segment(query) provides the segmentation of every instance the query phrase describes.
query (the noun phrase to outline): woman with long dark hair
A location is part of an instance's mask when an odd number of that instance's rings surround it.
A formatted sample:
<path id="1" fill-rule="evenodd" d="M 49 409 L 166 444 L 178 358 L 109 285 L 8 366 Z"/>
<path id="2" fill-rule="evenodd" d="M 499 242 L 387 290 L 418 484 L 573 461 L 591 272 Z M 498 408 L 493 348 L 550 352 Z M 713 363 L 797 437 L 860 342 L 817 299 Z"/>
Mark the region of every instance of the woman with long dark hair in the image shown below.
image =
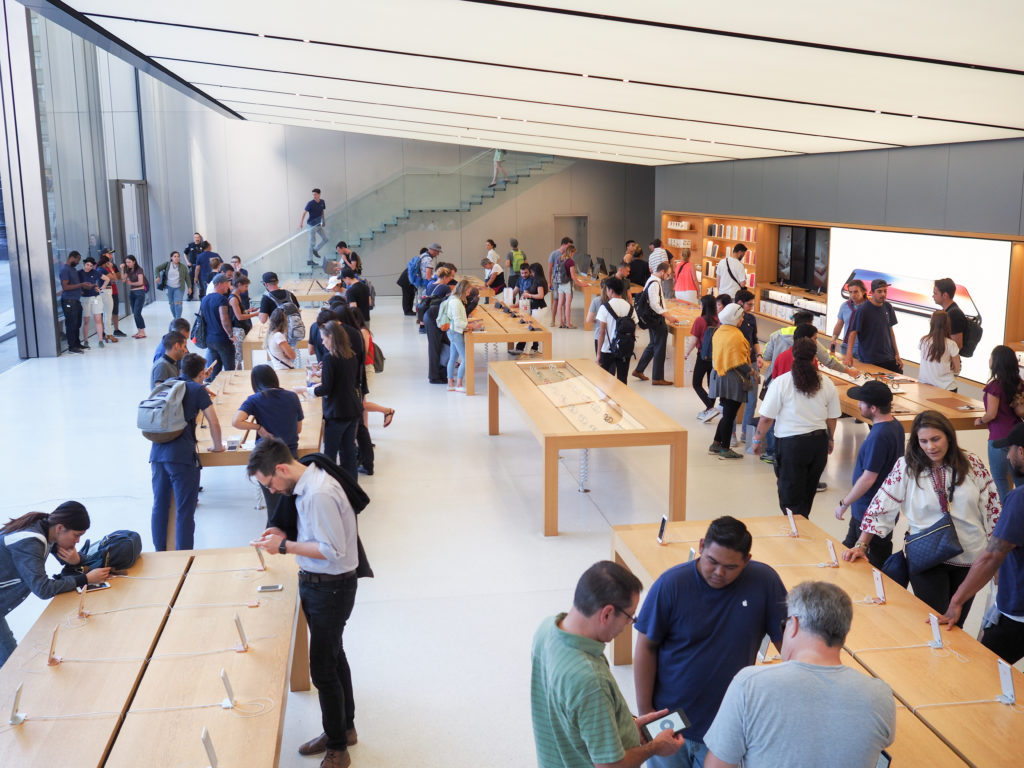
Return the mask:
<path id="1" fill-rule="evenodd" d="M 321 330 L 322 338 L 328 354 L 322 362 L 321 384 L 310 388 L 311 395 L 323 397 L 324 436 L 325 453 L 342 468 L 349 472 L 355 480 L 358 475 L 358 460 L 356 448 L 356 433 L 362 418 L 362 392 L 361 381 L 362 361 L 354 349 L 348 333 L 339 321 L 330 321 Z"/>
<path id="2" fill-rule="evenodd" d="M 704 406 L 704 410 L 697 414 L 698 420 L 707 421 L 719 413 L 715 408 L 715 398 L 709 396 L 704 386 L 704 377 L 709 377 L 712 369 L 712 362 L 701 357 L 701 351 L 704 335 L 708 328 L 714 328 L 719 324 L 715 297 L 709 294 L 701 297 L 701 315 L 694 321 L 691 331 L 691 337 L 695 339 L 695 347 L 697 355 L 692 376 L 692 387 Z"/>
<path id="3" fill-rule="evenodd" d="M 1014 398 L 1024 390 L 1024 384 L 1020 376 L 1016 353 L 1006 345 L 998 345 L 992 351 L 989 362 L 991 376 L 983 391 L 986 413 L 974 421 L 977 426 L 986 425 L 989 431 L 988 452 L 989 465 L 1001 503 L 1011 490 L 1010 483 L 1015 487 L 1024 481 L 1013 472 L 1007 459 L 1007 448 L 1000 449 L 993 446 L 993 441 L 1003 439 L 1020 420 L 1012 407 Z"/>
<path id="4" fill-rule="evenodd" d="M 283 309 L 279 307 L 271 313 L 264 338 L 264 347 L 271 365 L 276 370 L 287 370 L 294 369 L 297 365 L 297 351 L 291 347 L 287 339 L 288 328 L 287 315 Z"/>
<path id="5" fill-rule="evenodd" d="M 80 538 L 90 526 L 89 516 L 84 506 L 76 501 L 66 501 L 50 513 L 31 512 L 9 521 L 0 529 L 0 668 L 18 645 L 6 620 L 6 615 L 26 599 L 30 592 L 45 600 L 89 583 L 97 583 L 107 579 L 110 568 L 91 569 L 88 574 L 77 573 L 49 578 L 45 566 L 47 554 L 52 554 L 63 564 L 77 565 L 81 558 L 75 548 Z"/>
<path id="6" fill-rule="evenodd" d="M 916 416 L 907 440 L 905 456 L 899 459 L 864 514 L 860 537 L 854 546 L 843 554 L 844 559 L 851 561 L 865 557 L 873 536 L 884 536 L 892 531 L 901 512 L 907 522 L 909 535 L 917 534 L 949 516 L 963 551 L 943 562 L 913 574 L 914 566 L 910 562 L 910 584 L 916 596 L 927 604 L 939 615 L 946 613 L 951 597 L 966 577 L 971 565 L 985 550 L 1002 507 L 991 476 L 979 457 L 959 447 L 955 429 L 946 417 L 936 411 L 925 411 Z M 971 605 L 970 599 L 964 603 L 958 626 L 963 627 Z"/>
<path id="7" fill-rule="evenodd" d="M 800 338 L 794 342 L 792 349 L 793 361 L 792 369 L 772 381 L 761 407 L 761 415 L 753 441 L 755 454 L 760 454 L 766 433 L 773 424 L 775 428 L 775 467 L 780 508 L 808 517 L 816 494 L 817 485 L 834 445 L 834 433 L 841 410 L 837 391 L 831 380 L 818 372 L 816 362 L 816 344 L 811 338 Z"/>
<path id="8" fill-rule="evenodd" d="M 951 329 L 949 315 L 941 310 L 933 313 L 931 317 L 929 333 L 920 339 L 919 346 L 921 357 L 919 376 L 919 381 L 947 390 L 956 391 L 956 375 L 960 373 L 961 364 L 959 348 L 951 336 Z"/>
<path id="9" fill-rule="evenodd" d="M 130 307 L 134 316 L 137 332 L 131 337 L 137 339 L 146 338 L 145 329 L 145 322 L 142 315 L 146 294 L 147 284 L 145 274 L 133 255 L 126 255 L 124 264 L 123 273 L 129 289 L 130 300 Z"/>

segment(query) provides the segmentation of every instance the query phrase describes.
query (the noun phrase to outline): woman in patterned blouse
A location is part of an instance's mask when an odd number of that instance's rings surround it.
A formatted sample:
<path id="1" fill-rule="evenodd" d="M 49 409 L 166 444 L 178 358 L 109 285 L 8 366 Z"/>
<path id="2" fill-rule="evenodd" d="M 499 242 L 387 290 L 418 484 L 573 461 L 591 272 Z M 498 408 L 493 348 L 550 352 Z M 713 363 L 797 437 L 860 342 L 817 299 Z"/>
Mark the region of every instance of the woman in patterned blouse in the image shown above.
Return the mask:
<path id="1" fill-rule="evenodd" d="M 915 418 L 907 443 L 905 456 L 898 459 L 888 477 L 871 502 L 863 518 L 860 537 L 854 547 L 843 554 L 845 560 L 854 560 L 866 557 L 866 550 L 873 537 L 887 535 L 895 526 L 898 514 L 902 511 L 912 534 L 930 527 L 947 514 L 951 517 L 963 551 L 949 560 L 910 576 L 910 583 L 916 596 L 927 604 L 939 615 L 945 613 L 950 599 L 966 576 L 972 563 L 985 549 L 1001 510 L 1000 500 L 990 473 L 978 456 L 959 448 L 954 427 L 946 417 L 936 411 L 924 411 Z M 958 624 L 962 627 L 970 607 L 966 603 Z"/>

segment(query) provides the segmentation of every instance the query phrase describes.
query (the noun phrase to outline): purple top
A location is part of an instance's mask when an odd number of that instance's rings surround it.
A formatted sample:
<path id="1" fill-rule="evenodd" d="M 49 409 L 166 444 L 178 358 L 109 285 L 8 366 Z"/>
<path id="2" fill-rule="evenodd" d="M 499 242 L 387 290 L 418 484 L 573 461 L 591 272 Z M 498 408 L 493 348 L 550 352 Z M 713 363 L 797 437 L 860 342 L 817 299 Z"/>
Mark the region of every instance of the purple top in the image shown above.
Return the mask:
<path id="1" fill-rule="evenodd" d="M 987 424 L 990 440 L 998 440 L 1004 438 L 1019 421 L 1016 415 L 1013 411 L 1002 387 L 997 381 L 991 381 L 984 388 L 984 401 L 987 409 L 989 396 L 998 397 L 999 403 L 996 418 Z"/>

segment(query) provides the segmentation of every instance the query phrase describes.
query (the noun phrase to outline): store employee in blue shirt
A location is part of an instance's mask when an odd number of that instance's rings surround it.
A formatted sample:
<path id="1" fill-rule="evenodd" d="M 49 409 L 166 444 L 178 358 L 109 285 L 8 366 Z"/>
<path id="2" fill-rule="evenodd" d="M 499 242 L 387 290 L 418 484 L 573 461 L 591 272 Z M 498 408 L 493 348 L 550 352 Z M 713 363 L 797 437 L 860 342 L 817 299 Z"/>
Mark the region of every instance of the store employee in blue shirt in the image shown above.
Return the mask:
<path id="1" fill-rule="evenodd" d="M 81 297 L 83 288 L 89 288 L 88 284 L 81 282 L 77 269 L 82 256 L 76 251 L 70 251 L 67 261 L 61 268 L 58 275 L 61 291 L 60 302 L 64 317 L 66 338 L 69 352 L 83 354 L 84 350 L 81 343 L 80 334 L 82 315 Z"/>
<path id="2" fill-rule="evenodd" d="M 949 606 L 940 620 L 950 629 L 956 624 L 965 604 L 998 573 L 997 615 L 990 625 L 988 613 L 983 623 L 981 643 L 1012 665 L 1024 657 L 1024 486 L 1010 492 L 1004 500 L 1001 514 L 991 536 L 985 552 L 974 561 L 967 576 L 951 599 Z M 994 447 L 1007 449 L 1007 459 L 1015 475 L 1024 474 L 1024 424 L 1017 424 L 1004 439 L 992 442 Z"/>
<path id="3" fill-rule="evenodd" d="M 853 350 L 858 348 L 859 360 L 865 363 L 876 365 L 901 374 L 903 369 L 893 328 L 898 322 L 894 308 L 886 300 L 888 284 L 884 279 L 876 279 L 871 282 L 871 292 L 867 301 L 860 305 L 853 314 L 849 326 L 845 364 L 850 368 L 853 364 Z"/>
<path id="4" fill-rule="evenodd" d="M 687 744 L 670 758 L 652 757 L 648 763 L 659 768 L 702 766 L 707 749 L 702 741 L 736 672 L 754 663 L 761 640 L 767 633 L 777 648 L 781 646 L 782 624 L 786 618 L 786 590 L 777 573 L 770 566 L 750 559 L 752 538 L 744 523 L 727 515 L 713 520 L 700 544 L 700 557 L 693 561 L 673 567 L 660 576 L 650 590 L 636 619 L 637 639 L 634 658 L 634 674 L 639 715 L 662 709 L 683 709 L 692 725 L 682 732 Z"/>

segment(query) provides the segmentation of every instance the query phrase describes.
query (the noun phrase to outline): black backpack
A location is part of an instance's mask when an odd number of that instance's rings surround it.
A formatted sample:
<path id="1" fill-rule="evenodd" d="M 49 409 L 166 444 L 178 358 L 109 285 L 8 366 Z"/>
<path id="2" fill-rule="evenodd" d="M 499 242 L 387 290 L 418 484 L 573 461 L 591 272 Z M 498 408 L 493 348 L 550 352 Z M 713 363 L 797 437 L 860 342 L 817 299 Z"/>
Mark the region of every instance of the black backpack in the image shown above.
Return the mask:
<path id="1" fill-rule="evenodd" d="M 719 326 L 708 326 L 705 330 L 702 340 L 699 353 L 700 359 L 706 362 L 712 362 L 712 336 Z"/>
<path id="2" fill-rule="evenodd" d="M 207 334 L 206 323 L 201 311 L 196 313 L 192 328 L 192 332 L 191 339 L 195 346 L 201 349 L 207 349 Z"/>
<path id="3" fill-rule="evenodd" d="M 975 317 L 965 316 L 966 323 L 962 339 L 963 344 L 960 351 L 960 357 L 972 357 L 983 335 L 983 329 L 980 321 L 980 317 Z"/>
<path id="4" fill-rule="evenodd" d="M 636 325 L 630 312 L 621 317 L 616 314 L 607 300 L 602 304 L 608 313 L 616 319 L 615 332 L 609 341 L 609 352 L 615 360 L 629 360 L 633 357 L 636 339 Z"/>
<path id="5" fill-rule="evenodd" d="M 128 530 L 119 530 L 106 535 L 93 547 L 88 539 L 79 551 L 80 561 L 77 565 L 66 564 L 61 574 L 82 573 L 98 568 L 107 567 L 117 570 L 129 569 L 138 559 L 142 550 L 141 534 Z"/>
<path id="6" fill-rule="evenodd" d="M 652 309 L 650 302 L 650 297 L 646 285 L 643 290 L 635 295 L 634 300 L 634 307 L 638 320 L 638 324 L 641 329 L 649 329 L 652 325 L 656 325 L 661 318 L 659 314 Z"/>

